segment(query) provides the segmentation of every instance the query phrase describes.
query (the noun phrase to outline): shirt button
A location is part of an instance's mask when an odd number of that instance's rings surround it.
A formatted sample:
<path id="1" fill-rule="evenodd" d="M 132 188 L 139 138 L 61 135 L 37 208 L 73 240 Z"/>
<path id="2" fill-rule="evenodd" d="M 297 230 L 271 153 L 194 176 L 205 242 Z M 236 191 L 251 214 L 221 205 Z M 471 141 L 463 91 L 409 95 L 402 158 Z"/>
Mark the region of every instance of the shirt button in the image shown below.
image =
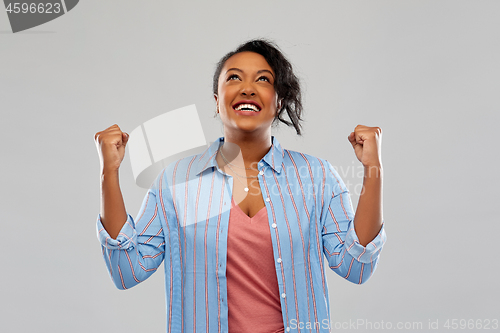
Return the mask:
<path id="1" fill-rule="evenodd" d="M 290 331 L 290 327 L 287 327 L 286 330 L 288 333 Z"/>
<path id="2" fill-rule="evenodd" d="M 285 298 L 286 296 L 285 292 L 284 294 L 283 292 L 281 295 L 282 298 Z"/>
<path id="3" fill-rule="evenodd" d="M 261 162 L 260 161 L 259 166 L 263 166 L 264 164 L 265 163 Z"/>
<path id="4" fill-rule="evenodd" d="M 277 226 L 274 222 L 272 225 L 272 228 L 276 228 Z"/>
<path id="5" fill-rule="evenodd" d="M 281 263 L 282 261 L 281 257 L 280 259 L 279 257 L 277 260 L 278 263 Z"/>
<path id="6" fill-rule="evenodd" d="M 265 172 L 261 170 L 259 173 L 259 175 L 263 175 L 264 173 Z"/>
<path id="7" fill-rule="evenodd" d="M 270 198 L 268 197 L 264 200 L 266 200 L 266 202 L 270 202 Z"/>

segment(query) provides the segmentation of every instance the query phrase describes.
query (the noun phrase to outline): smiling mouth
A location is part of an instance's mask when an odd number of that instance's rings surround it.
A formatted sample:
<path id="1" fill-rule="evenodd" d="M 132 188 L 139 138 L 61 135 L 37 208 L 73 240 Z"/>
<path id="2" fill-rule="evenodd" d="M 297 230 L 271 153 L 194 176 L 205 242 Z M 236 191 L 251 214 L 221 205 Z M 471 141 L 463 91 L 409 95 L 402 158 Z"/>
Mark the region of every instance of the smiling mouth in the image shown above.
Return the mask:
<path id="1" fill-rule="evenodd" d="M 241 104 L 235 108 L 235 110 L 240 111 L 248 111 L 259 112 L 260 110 L 255 105 L 249 104 Z"/>
<path id="2" fill-rule="evenodd" d="M 233 106 L 233 109 L 237 111 L 245 111 L 260 112 L 261 110 L 259 106 L 255 104 L 251 103 L 247 103 L 243 102 L 244 103 L 240 103 Z"/>

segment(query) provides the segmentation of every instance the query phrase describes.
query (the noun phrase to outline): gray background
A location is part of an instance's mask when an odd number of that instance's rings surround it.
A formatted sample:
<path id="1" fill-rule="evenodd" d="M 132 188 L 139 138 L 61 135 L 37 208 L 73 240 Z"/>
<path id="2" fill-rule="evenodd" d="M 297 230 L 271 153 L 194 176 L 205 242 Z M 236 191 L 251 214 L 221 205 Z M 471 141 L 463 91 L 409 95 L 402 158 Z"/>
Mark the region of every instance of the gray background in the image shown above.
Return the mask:
<path id="1" fill-rule="evenodd" d="M 219 58 L 244 40 L 265 36 L 276 41 L 294 64 L 305 88 L 305 124 L 303 137 L 297 137 L 292 129 L 282 126 L 274 132 L 284 147 L 328 159 L 341 173 L 352 192 L 353 204 L 357 204 L 360 166 L 346 137 L 357 124 L 383 127 L 384 209 L 388 238 L 376 274 L 364 286 L 350 284 L 329 270 L 328 275 L 333 324 L 366 319 L 373 323 L 423 322 L 424 332 L 429 320 L 442 326 L 447 319 L 500 319 L 498 277 L 498 186 L 498 141 L 500 57 L 500 1 L 215 1 L 194 3 L 177 1 L 107 1 L 86 0 L 60 18 L 25 32 L 12 35 L 5 11 L 0 12 L 0 107 L 1 111 L 0 150 L 1 165 L 0 196 L 2 255 L 0 282 L 0 326 L 7 332 L 77 332 L 136 331 L 165 332 L 164 280 L 161 271 L 142 284 L 126 292 L 116 290 L 107 274 L 96 237 L 95 220 L 99 210 L 99 163 L 92 135 L 117 122 L 126 132 L 161 113 L 195 103 L 209 141 L 222 135 L 218 119 L 212 118 L 215 106 L 211 91 L 212 71 Z M 128 211 L 135 217 L 146 190 L 135 186 L 127 156 L 121 170 L 121 180 Z M 358 327 L 359 332 L 376 330 Z"/>

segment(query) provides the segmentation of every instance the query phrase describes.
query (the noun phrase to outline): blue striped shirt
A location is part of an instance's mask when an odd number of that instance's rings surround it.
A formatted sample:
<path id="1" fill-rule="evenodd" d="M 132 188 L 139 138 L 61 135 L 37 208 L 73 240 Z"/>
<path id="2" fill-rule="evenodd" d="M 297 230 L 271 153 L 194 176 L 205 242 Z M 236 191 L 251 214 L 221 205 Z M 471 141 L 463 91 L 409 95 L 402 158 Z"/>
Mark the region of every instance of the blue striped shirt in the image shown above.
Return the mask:
<path id="1" fill-rule="evenodd" d="M 98 234 L 104 258 L 112 280 L 119 289 L 127 289 L 143 281 L 153 274 L 164 260 L 167 332 L 228 332 L 227 286 L 226 281 L 227 235 L 233 184 L 233 178 L 218 168 L 216 152 L 225 139 L 221 137 L 201 154 L 181 159 L 169 165 L 162 171 L 148 191 L 136 220 L 129 216 L 116 240 L 110 237 L 98 219 Z M 273 135 L 271 149 L 258 164 L 260 189 L 267 209 L 280 296 L 283 322 L 286 332 L 329 332 L 331 327 L 329 302 L 325 263 L 341 277 L 358 284 L 365 282 L 375 270 L 380 252 L 386 238 L 383 225 L 377 236 L 365 247 L 360 244 L 353 227 L 354 214 L 348 190 L 336 171 L 328 161 L 298 152 L 283 149 Z"/>

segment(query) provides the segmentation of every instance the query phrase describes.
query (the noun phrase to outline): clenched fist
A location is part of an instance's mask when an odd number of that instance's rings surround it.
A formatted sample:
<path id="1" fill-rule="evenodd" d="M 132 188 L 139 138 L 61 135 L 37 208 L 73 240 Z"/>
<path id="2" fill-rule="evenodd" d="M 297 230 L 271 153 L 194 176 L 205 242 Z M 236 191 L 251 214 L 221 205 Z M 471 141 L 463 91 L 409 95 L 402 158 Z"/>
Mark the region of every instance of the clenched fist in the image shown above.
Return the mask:
<path id="1" fill-rule="evenodd" d="M 125 155 L 125 147 L 129 139 L 129 135 L 121 130 L 116 124 L 104 130 L 95 134 L 95 141 L 99 155 L 101 164 L 101 172 L 108 171 L 117 171 Z"/>
<path id="2" fill-rule="evenodd" d="M 382 128 L 378 127 L 370 127 L 362 125 L 357 125 L 354 130 L 354 131 L 349 134 L 348 139 L 352 146 L 359 161 L 366 167 L 374 166 L 379 167 L 382 165 L 381 154 Z"/>

